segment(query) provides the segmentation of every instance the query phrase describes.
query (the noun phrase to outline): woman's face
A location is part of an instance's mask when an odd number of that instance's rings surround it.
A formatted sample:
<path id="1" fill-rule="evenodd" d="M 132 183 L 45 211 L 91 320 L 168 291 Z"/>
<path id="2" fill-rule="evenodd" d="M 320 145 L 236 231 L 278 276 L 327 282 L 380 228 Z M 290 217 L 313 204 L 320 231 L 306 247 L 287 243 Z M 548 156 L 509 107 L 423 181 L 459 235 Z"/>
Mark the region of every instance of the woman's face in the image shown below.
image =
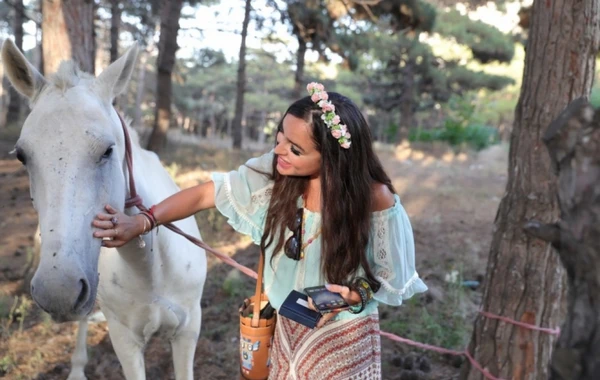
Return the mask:
<path id="1" fill-rule="evenodd" d="M 320 173 L 321 161 L 321 155 L 316 149 L 312 137 L 311 127 L 302 119 L 287 113 L 284 119 L 282 125 L 283 130 L 277 133 L 277 144 L 273 152 L 277 155 L 277 170 L 281 175 L 318 177 Z"/>

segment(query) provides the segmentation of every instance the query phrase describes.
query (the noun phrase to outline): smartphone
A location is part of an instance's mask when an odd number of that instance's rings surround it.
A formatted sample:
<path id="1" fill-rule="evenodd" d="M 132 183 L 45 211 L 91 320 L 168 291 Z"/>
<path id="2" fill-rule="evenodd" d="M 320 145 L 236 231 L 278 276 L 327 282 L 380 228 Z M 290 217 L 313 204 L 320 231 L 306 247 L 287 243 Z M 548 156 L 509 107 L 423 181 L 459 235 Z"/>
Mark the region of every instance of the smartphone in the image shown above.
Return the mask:
<path id="1" fill-rule="evenodd" d="M 334 311 L 338 311 L 348 309 L 349 305 L 339 293 L 330 292 L 324 285 L 322 286 L 318 286 L 305 288 L 304 290 L 308 296 L 312 299 L 313 303 L 319 312 L 324 313 L 328 313 Z"/>

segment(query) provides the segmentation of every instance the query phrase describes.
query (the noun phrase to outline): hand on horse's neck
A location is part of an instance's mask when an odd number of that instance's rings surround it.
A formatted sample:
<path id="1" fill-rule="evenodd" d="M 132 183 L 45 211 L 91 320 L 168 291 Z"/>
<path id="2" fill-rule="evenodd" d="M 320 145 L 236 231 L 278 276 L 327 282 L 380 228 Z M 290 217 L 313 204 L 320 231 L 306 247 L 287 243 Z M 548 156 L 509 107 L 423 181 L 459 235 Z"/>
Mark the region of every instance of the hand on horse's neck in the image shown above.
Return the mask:
<path id="1" fill-rule="evenodd" d="M 310 179 L 306 190 L 305 197 L 305 208 L 311 211 L 317 212 L 321 212 L 321 182 L 319 177 Z"/>

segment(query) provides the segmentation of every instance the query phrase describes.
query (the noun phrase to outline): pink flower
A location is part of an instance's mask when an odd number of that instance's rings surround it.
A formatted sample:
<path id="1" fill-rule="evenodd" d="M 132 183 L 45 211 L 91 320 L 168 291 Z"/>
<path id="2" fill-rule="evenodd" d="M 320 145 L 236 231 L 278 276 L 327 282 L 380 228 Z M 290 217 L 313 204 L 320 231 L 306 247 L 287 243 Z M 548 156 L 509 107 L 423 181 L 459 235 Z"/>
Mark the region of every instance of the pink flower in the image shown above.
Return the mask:
<path id="1" fill-rule="evenodd" d="M 334 112 L 335 110 L 335 106 L 330 102 L 323 102 L 323 101 L 319 103 L 319 104 L 322 109 L 323 112 Z"/>
<path id="2" fill-rule="evenodd" d="M 350 137 L 351 136 L 346 125 L 340 124 L 341 120 L 339 115 L 335 114 L 335 107 L 332 102 L 328 101 L 329 97 L 322 84 L 317 82 L 312 82 L 307 85 L 307 90 L 311 96 L 311 100 L 319 106 L 323 113 L 320 118 L 325 122 L 327 127 L 331 129 L 331 134 L 338 142 L 342 148 L 349 149 L 351 145 Z"/>
<path id="3" fill-rule="evenodd" d="M 324 86 L 321 84 L 317 82 L 311 82 L 306 87 L 308 92 L 312 94 L 313 91 L 324 91 Z"/>

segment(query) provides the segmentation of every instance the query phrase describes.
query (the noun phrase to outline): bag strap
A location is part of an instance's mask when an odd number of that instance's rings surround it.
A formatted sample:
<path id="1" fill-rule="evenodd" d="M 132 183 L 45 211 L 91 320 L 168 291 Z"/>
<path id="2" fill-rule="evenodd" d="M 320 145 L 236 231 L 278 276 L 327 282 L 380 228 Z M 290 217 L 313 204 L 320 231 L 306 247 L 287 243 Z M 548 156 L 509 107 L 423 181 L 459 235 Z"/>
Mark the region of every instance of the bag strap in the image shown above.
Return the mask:
<path id="1" fill-rule="evenodd" d="M 257 280 L 254 298 L 253 315 L 251 325 L 253 327 L 259 327 L 260 311 L 260 305 L 261 305 L 263 289 L 262 290 L 263 282 L 264 260 L 265 260 L 264 256 L 264 252 L 261 251 L 260 254 L 258 270 L 257 275 Z"/>

